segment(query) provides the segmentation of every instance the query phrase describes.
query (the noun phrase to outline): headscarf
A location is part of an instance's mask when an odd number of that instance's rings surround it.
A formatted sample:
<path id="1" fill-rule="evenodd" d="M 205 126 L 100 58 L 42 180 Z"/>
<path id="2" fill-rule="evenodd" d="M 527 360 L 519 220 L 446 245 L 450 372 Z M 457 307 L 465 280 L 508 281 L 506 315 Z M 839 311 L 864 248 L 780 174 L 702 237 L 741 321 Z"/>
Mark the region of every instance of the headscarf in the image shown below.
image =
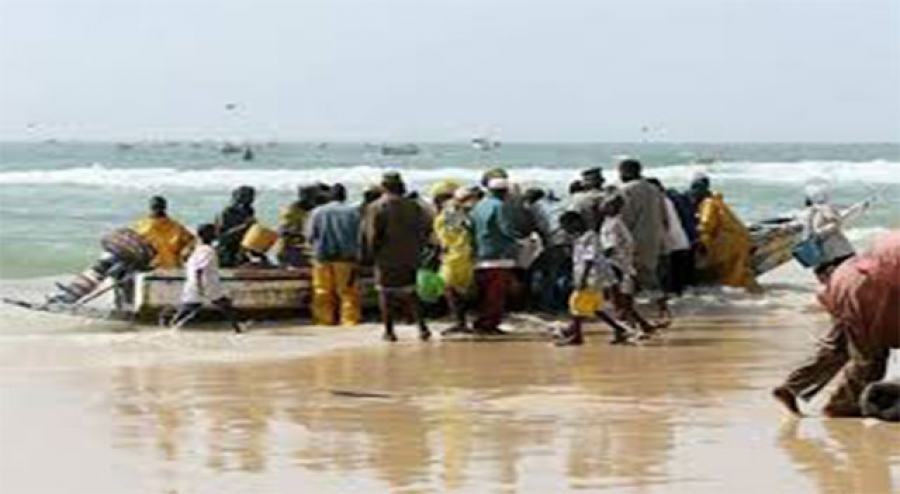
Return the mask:
<path id="1" fill-rule="evenodd" d="M 827 184 L 821 183 L 814 183 L 806 186 L 805 191 L 807 199 L 813 204 L 824 204 L 830 202 L 830 192 Z"/>

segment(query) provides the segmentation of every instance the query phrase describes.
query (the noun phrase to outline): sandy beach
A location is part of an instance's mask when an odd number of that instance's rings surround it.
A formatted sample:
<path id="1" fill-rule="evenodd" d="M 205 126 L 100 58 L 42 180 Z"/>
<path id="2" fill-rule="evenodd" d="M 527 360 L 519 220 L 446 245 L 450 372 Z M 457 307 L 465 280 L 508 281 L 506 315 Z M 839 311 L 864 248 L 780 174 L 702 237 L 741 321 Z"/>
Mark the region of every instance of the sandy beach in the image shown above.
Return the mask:
<path id="1" fill-rule="evenodd" d="M 813 305 L 811 287 L 775 281 L 767 283 L 768 295 L 758 299 L 732 293 L 692 296 L 676 304 L 677 323 L 661 337 L 641 346 L 616 347 L 606 344 L 609 335 L 595 327 L 583 348 L 556 349 L 540 335 L 544 325 L 532 317 L 518 316 L 508 326 L 524 333 L 520 340 L 501 342 L 441 341 L 418 343 L 413 328 L 402 328 L 398 345 L 380 343 L 376 325 L 342 329 L 261 323 L 245 336 L 201 329 L 179 333 L 152 328 L 133 328 L 4 308 L 4 335 L 0 341 L 0 486 L 5 493 L 111 492 L 158 493 L 333 492 L 512 492 L 535 493 L 577 491 L 692 493 L 893 493 L 900 487 L 900 425 L 853 419 L 823 419 L 816 411 L 821 402 L 812 402 L 808 419 L 790 418 L 769 396 L 768 391 L 808 351 L 816 331 L 827 326 L 827 316 Z"/>

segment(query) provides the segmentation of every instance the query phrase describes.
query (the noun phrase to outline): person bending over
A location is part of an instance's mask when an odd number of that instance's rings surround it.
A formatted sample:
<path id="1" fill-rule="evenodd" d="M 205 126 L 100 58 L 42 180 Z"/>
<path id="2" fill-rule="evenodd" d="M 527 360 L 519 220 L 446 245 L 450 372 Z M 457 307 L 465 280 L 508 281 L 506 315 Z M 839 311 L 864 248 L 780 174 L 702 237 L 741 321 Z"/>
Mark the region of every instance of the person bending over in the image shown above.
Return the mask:
<path id="1" fill-rule="evenodd" d="M 801 415 L 797 399 L 809 400 L 824 388 L 839 371 L 844 370 L 840 383 L 824 409 L 825 415 L 836 417 L 861 415 L 860 398 L 867 385 L 882 379 L 886 372 L 890 349 L 900 348 L 900 232 L 894 231 L 875 245 L 870 252 L 845 261 L 831 273 L 823 273 L 824 286 L 819 295 L 819 300 L 832 317 L 832 327 L 818 343 L 815 353 L 805 362 L 793 371 L 782 384 L 773 390 L 773 395 L 792 413 Z"/>

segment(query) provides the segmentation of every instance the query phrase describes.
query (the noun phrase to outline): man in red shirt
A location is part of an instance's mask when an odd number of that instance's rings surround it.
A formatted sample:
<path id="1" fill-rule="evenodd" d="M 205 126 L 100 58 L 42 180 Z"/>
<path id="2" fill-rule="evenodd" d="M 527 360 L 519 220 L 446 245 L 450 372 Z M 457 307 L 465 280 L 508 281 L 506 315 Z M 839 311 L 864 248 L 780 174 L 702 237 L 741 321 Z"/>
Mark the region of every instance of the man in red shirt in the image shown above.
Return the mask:
<path id="1" fill-rule="evenodd" d="M 820 391 L 846 365 L 840 384 L 824 410 L 825 414 L 833 417 L 861 415 L 859 398 L 867 384 L 883 379 L 886 372 L 890 349 L 900 347 L 900 232 L 893 232 L 876 244 L 870 252 L 856 257 L 840 265 L 828 277 L 819 299 L 833 318 L 833 327 L 819 343 L 816 354 L 791 373 L 783 384 L 773 390 L 773 395 L 793 413 L 800 415 L 797 398 L 808 400 Z"/>

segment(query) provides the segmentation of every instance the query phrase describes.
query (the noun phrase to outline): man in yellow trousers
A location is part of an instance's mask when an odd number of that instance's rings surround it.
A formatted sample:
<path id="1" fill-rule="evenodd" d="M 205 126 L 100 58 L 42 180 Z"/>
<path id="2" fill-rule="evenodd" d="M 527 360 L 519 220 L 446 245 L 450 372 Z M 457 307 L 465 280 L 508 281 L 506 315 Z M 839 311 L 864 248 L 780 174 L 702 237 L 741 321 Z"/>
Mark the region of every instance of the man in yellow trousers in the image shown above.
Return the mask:
<path id="1" fill-rule="evenodd" d="M 313 253 L 313 289 L 312 314 L 314 325 L 334 325 L 338 322 L 336 312 L 340 312 L 340 321 L 342 325 L 358 325 L 361 318 L 360 294 L 358 285 L 360 226 L 360 215 L 359 208 L 346 204 L 346 189 L 340 184 L 336 184 L 331 188 L 332 198 L 331 202 L 317 208 L 311 214 L 309 225 L 309 239 Z"/>

